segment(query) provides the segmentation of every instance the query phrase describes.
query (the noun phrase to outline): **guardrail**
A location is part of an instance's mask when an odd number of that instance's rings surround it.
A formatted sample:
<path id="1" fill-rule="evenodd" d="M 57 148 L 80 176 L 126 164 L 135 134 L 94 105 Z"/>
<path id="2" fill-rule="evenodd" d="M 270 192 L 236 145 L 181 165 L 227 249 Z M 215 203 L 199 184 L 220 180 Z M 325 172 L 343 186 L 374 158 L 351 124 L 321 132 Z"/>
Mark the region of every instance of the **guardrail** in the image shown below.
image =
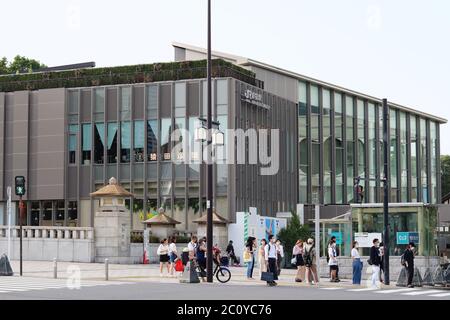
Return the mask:
<path id="1" fill-rule="evenodd" d="M 23 226 L 22 233 L 22 237 L 27 239 L 34 238 L 43 239 L 47 238 L 54 239 L 69 239 L 94 240 L 94 228 L 88 227 L 67 227 L 33 226 Z M 20 226 L 11 226 L 11 237 L 12 239 L 20 237 Z M 0 228 L 0 238 L 8 238 L 8 226 L 3 226 L 3 224 Z"/>

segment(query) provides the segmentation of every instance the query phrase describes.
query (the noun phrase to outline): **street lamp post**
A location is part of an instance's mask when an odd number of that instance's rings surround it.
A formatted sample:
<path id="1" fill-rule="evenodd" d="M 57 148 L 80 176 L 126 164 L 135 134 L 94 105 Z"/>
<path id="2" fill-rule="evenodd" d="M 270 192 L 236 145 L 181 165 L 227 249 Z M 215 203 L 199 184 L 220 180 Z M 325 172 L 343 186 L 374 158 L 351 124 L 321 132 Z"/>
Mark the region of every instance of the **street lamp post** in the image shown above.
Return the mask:
<path id="1" fill-rule="evenodd" d="M 388 106 L 387 99 L 383 99 L 383 140 L 384 160 L 383 158 L 384 166 L 384 201 L 383 205 L 384 221 L 384 240 L 383 238 L 384 246 L 384 282 L 386 285 L 390 285 L 389 272 L 389 231 L 388 208 L 389 199 L 388 184 L 389 171 L 388 162 L 388 145 L 389 141 L 388 130 Z"/>
<path id="2" fill-rule="evenodd" d="M 213 282 L 213 252 L 212 248 L 213 244 L 213 225 L 212 208 L 213 196 L 212 187 L 213 189 L 212 180 L 213 169 L 211 161 L 211 152 L 208 152 L 207 175 L 207 282 Z M 207 123 L 208 135 L 207 146 L 211 145 L 212 139 L 211 131 L 212 127 L 212 94 L 211 71 L 211 0 L 208 0 L 207 29 L 208 27 L 207 34 Z"/>

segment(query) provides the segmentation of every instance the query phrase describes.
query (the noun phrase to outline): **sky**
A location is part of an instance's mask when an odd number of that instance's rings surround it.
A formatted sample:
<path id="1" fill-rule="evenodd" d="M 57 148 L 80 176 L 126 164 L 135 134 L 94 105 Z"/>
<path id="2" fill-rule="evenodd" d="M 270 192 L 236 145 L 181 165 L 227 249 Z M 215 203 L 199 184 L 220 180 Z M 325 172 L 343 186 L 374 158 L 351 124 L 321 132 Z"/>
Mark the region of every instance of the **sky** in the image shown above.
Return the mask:
<path id="1" fill-rule="evenodd" d="M 247 57 L 354 90 L 442 117 L 450 120 L 450 1 L 446 0 L 258 0 L 212 0 L 212 49 Z M 50 66 L 93 61 L 99 66 L 108 66 L 171 61 L 175 58 L 171 44 L 174 40 L 206 48 L 206 21 L 207 0 L 57 0 L 26 1 L 22 0 L 2 0 L 0 30 L 0 57 L 12 58 L 17 54 L 37 59 Z M 445 138 L 450 136 L 450 125 L 441 125 L 441 154 L 450 154 L 450 143 Z"/>

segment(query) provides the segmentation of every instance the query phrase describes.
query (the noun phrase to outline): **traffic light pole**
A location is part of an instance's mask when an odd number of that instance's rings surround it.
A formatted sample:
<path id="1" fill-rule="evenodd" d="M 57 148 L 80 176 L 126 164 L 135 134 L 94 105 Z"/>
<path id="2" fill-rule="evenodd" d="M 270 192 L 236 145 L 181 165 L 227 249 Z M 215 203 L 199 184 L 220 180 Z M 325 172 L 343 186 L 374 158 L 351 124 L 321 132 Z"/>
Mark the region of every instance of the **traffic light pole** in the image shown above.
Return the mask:
<path id="1" fill-rule="evenodd" d="M 389 171 L 388 162 L 388 146 L 389 142 L 388 131 L 388 106 L 387 99 L 383 99 L 383 134 L 384 156 L 384 187 L 384 201 L 383 205 L 384 221 L 384 240 L 383 238 L 384 246 L 384 281 L 385 285 L 390 285 L 389 270 L 389 231 L 388 208 L 389 199 L 388 184 Z"/>
<path id="2" fill-rule="evenodd" d="M 22 276 L 23 272 L 23 247 L 22 243 L 23 233 L 23 219 L 25 206 L 21 196 L 20 195 L 19 208 L 19 215 L 20 235 L 20 276 Z"/>

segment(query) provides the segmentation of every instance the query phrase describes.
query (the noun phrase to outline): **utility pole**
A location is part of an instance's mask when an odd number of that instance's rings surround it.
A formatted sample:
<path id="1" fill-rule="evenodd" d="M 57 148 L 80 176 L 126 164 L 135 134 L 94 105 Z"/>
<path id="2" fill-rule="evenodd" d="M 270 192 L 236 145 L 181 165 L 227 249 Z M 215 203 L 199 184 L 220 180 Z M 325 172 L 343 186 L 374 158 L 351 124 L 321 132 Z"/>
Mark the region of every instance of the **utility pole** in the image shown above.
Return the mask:
<path id="1" fill-rule="evenodd" d="M 211 149 L 209 148 L 209 151 L 207 157 L 207 230 L 207 282 L 213 283 L 213 249 L 212 251 L 213 243 L 213 219 L 212 214 L 213 196 L 212 192 L 213 186 L 213 173 Z M 208 0 L 207 27 L 207 100 L 207 147 L 212 147 L 211 146 L 212 142 L 212 102 L 211 63 L 211 0 Z"/>
<path id="2" fill-rule="evenodd" d="M 388 146 L 389 142 L 388 127 L 388 120 L 389 112 L 387 99 L 383 99 L 383 132 L 384 168 L 384 201 L 383 205 L 384 221 L 384 240 L 383 238 L 384 246 L 384 282 L 386 285 L 390 285 L 389 272 L 389 220 L 388 213 L 389 209 L 388 206 L 389 202 L 388 181 L 389 174 L 388 159 Z"/>

